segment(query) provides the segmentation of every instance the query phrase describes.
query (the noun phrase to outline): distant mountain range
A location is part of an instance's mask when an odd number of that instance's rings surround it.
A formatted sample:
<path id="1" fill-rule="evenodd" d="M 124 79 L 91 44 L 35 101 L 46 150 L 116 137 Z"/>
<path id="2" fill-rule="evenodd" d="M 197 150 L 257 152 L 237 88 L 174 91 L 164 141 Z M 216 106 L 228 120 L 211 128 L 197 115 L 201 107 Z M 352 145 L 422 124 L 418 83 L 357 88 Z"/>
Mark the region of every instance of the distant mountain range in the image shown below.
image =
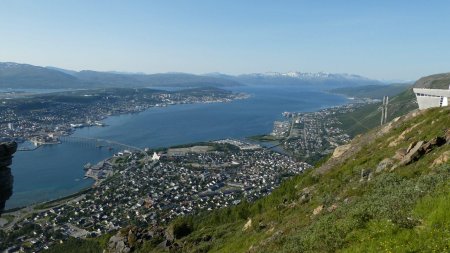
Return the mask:
<path id="1" fill-rule="evenodd" d="M 235 77 L 231 77 L 232 79 L 248 85 L 320 85 L 334 87 L 354 86 L 377 85 L 383 84 L 382 82 L 357 75 L 349 74 L 337 74 L 320 72 L 316 73 L 300 72 L 288 72 L 284 73 L 274 72 L 269 72 L 265 73 L 257 73 L 240 75 Z"/>
<path id="2" fill-rule="evenodd" d="M 27 88 L 38 89 L 75 88 L 129 87 L 228 87 L 246 85 L 318 85 L 332 87 L 375 85 L 383 84 L 382 82 L 357 75 L 346 74 L 314 73 L 291 72 L 283 73 L 272 72 L 268 73 L 263 73 L 247 74 L 235 76 L 217 73 L 201 75 L 197 75 L 184 73 L 164 73 L 154 74 L 111 72 L 100 72 L 88 70 L 78 71 L 68 70 L 55 67 L 44 67 L 8 62 L 0 63 L 0 88 Z"/>

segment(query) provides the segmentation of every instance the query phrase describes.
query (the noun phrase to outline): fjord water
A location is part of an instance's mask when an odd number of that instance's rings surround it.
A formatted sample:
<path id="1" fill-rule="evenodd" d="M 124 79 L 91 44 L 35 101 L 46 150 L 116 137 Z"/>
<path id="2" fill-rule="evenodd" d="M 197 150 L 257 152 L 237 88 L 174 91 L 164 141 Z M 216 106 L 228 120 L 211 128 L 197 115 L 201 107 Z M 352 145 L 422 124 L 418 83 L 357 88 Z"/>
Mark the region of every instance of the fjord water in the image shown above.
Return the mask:
<path id="1" fill-rule="evenodd" d="M 343 104 L 347 101 L 344 97 L 319 91 L 317 87 L 300 87 L 246 86 L 232 89 L 237 92 L 244 92 L 252 96 L 247 99 L 235 101 L 228 103 L 191 104 L 152 108 L 140 113 L 108 117 L 104 122 L 109 126 L 105 127 L 93 127 L 80 129 L 75 132 L 73 136 L 93 137 L 117 141 L 126 144 L 139 147 L 164 147 L 201 141 L 215 140 L 223 138 L 243 138 L 249 136 L 268 133 L 272 129 L 273 121 L 282 118 L 281 113 L 285 111 L 313 111 L 332 106 Z M 95 146 L 69 142 L 58 145 L 44 146 L 34 151 L 19 152 L 15 155 L 12 170 L 14 178 L 14 187 L 13 194 L 6 204 L 7 209 L 66 196 L 76 192 L 91 185 L 93 181 L 83 179 L 84 172 L 83 165 L 89 162 L 93 164 L 113 155 L 111 151 L 96 148 Z"/>

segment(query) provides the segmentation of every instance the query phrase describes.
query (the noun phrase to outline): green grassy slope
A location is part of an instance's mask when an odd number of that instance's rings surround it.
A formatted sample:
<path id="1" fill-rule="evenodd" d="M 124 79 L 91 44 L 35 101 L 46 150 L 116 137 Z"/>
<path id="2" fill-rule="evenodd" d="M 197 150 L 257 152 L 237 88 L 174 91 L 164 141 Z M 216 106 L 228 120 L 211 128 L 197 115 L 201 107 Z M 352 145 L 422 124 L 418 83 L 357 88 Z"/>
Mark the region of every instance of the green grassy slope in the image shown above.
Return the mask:
<path id="1" fill-rule="evenodd" d="M 363 133 L 370 129 L 379 125 L 381 116 L 381 110 L 378 110 L 382 103 L 367 105 L 355 111 L 355 112 L 342 115 L 339 115 L 339 119 L 343 124 L 343 129 L 352 136 Z M 415 96 L 411 88 L 407 88 L 404 91 L 394 96 L 390 97 L 387 120 L 390 121 L 409 112 L 418 108 Z M 416 81 L 412 87 L 419 88 L 447 89 L 450 84 L 450 73 L 445 73 L 443 74 L 438 74 L 424 77 Z M 363 87 L 361 91 L 357 89 L 352 91 L 343 89 L 346 92 L 363 93 L 375 95 L 370 88 L 365 88 Z M 390 89 L 386 90 L 384 95 L 389 95 Z"/>
<path id="2" fill-rule="evenodd" d="M 341 94 L 352 97 L 366 98 L 381 99 L 385 96 L 394 96 L 402 92 L 408 88 L 409 84 L 392 84 L 388 85 L 371 85 L 356 87 L 346 87 L 338 88 L 330 90 L 331 92 Z"/>
<path id="3" fill-rule="evenodd" d="M 445 89 L 448 89 L 450 84 L 450 73 L 441 73 L 443 74 L 439 74 L 427 76 L 420 79 L 414 84 L 414 87 L 421 88 Z"/>
<path id="4" fill-rule="evenodd" d="M 380 125 L 381 111 L 380 109 L 381 103 L 377 103 L 375 104 L 369 104 L 360 108 L 353 112 L 344 114 L 338 115 L 338 119 L 344 124 L 342 126 L 346 132 L 352 136 L 355 136 L 375 127 Z M 409 112 L 418 108 L 416 101 L 415 96 L 411 88 L 406 90 L 395 96 L 390 98 L 388 109 L 388 113 L 387 120 L 388 122 L 392 120 L 397 117 L 401 116 Z"/>
<path id="5" fill-rule="evenodd" d="M 134 250 L 138 252 L 354 252 L 450 252 L 450 177 L 450 143 L 434 148 L 416 161 L 406 165 L 400 165 L 391 170 L 391 166 L 384 170 L 377 172 L 380 162 L 390 157 L 393 163 L 398 164 L 398 160 L 392 157 L 416 141 L 429 141 L 438 136 L 450 135 L 450 107 L 411 112 L 407 116 L 400 116 L 417 108 L 410 88 L 391 100 L 391 105 L 396 105 L 391 110 L 390 118 L 401 117 L 397 120 L 371 130 L 355 130 L 366 133 L 355 138 L 351 143 L 351 148 L 340 157 L 330 159 L 314 169 L 288 180 L 268 196 L 253 203 L 244 202 L 238 205 L 192 216 L 183 217 L 173 222 L 171 227 L 185 227 L 184 233 L 175 240 L 175 245 L 171 250 L 157 246 L 162 238 L 144 242 Z M 356 125 L 358 121 L 367 128 L 379 125 L 379 114 L 376 110 L 377 106 L 369 106 L 356 113 L 347 122 L 348 126 Z M 427 85 L 421 78 L 415 85 Z M 442 86 L 443 80 L 437 83 Z M 86 245 L 92 242 L 86 241 Z"/>
<path id="6" fill-rule="evenodd" d="M 423 251 L 448 252 L 450 248 L 450 179 L 450 165 L 448 161 L 438 165 L 432 165 L 434 160 L 450 154 L 450 143 L 437 147 L 417 161 L 407 165 L 399 166 L 392 171 L 388 169 L 377 173 L 376 168 L 383 159 L 393 157 L 399 149 L 406 148 L 414 141 L 427 141 L 437 136 L 444 136 L 446 131 L 450 131 L 450 108 L 438 108 L 419 113 L 415 116 L 402 119 L 383 128 L 374 129 L 367 134 L 352 141 L 352 148 L 349 155 L 331 159 L 320 168 L 296 177 L 286 182 L 269 196 L 250 204 L 244 203 L 234 207 L 218 210 L 200 215 L 186 217 L 176 222 L 185 224 L 193 230 L 190 234 L 175 241 L 180 247 L 174 251 L 187 252 L 357 252 L 414 252 Z M 165 249 L 144 244 L 141 252 L 159 252 Z M 250 219 L 252 224 L 246 230 L 244 226 Z"/>
<path id="7" fill-rule="evenodd" d="M 181 226 L 190 227 L 187 235 L 174 241 L 179 247 L 171 250 L 177 252 L 449 252 L 450 246 L 450 163 L 441 158 L 450 156 L 450 143 L 435 148 L 416 161 L 406 165 L 400 165 L 392 171 L 388 168 L 378 173 L 377 168 L 382 160 L 393 157 L 398 150 L 406 148 L 416 141 L 428 141 L 438 136 L 450 135 L 450 107 L 417 112 L 403 117 L 399 120 L 354 139 L 351 144 L 352 148 L 340 157 L 330 159 L 320 167 L 288 180 L 270 195 L 253 203 L 243 203 L 234 207 L 226 208 L 194 216 L 188 216 L 173 222 Z M 141 252 L 168 252 L 168 249 L 158 247 L 156 242 L 148 241 L 135 250 Z M 66 244 L 88 249 L 96 249 L 104 243 L 93 243 L 87 240 L 82 243 L 77 241 Z M 64 246 L 59 245 L 57 250 L 64 250 Z M 250 219 L 251 225 L 244 229 Z M 435 164 L 440 159 L 443 163 Z"/>

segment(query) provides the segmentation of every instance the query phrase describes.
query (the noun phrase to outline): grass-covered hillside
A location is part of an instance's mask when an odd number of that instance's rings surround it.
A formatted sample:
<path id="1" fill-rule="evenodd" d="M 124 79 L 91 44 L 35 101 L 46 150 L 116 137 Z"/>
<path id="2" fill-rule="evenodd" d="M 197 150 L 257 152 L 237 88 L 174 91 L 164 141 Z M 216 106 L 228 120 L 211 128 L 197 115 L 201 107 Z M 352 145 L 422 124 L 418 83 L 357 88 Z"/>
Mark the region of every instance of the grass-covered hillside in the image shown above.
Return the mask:
<path id="1" fill-rule="evenodd" d="M 450 84 L 450 73 L 444 73 L 442 74 L 431 75 L 419 79 L 410 87 L 401 85 L 381 86 L 377 89 L 371 86 L 365 86 L 353 89 L 349 89 L 345 88 L 341 89 L 337 89 L 333 92 L 345 94 L 350 96 L 379 98 L 386 95 L 390 96 L 388 110 L 387 121 L 390 121 L 397 117 L 404 115 L 409 112 L 418 108 L 415 96 L 412 89 L 417 88 L 448 89 Z M 353 136 L 363 133 L 370 129 L 379 125 L 381 117 L 380 103 L 370 104 L 360 108 L 352 113 L 339 115 L 339 119 L 343 124 L 343 126 L 347 133 Z"/>
<path id="2" fill-rule="evenodd" d="M 105 235 L 99 239 L 73 240 L 53 247 L 49 252 L 100 252 L 105 249 L 111 251 L 111 245 L 135 252 L 450 252 L 450 107 L 411 112 L 393 120 L 387 124 L 369 130 L 370 124 L 364 128 L 367 133 L 359 135 L 348 145 L 343 146 L 329 159 L 323 161 L 313 169 L 286 181 L 270 195 L 252 203 L 243 202 L 239 205 L 191 216 L 181 217 L 166 226 L 130 227 L 122 229 L 114 235 Z M 416 108 L 413 91 L 409 89 L 390 100 L 397 108 L 390 117 L 404 114 Z M 367 110 L 353 113 L 354 120 L 364 123 L 364 119 L 369 120 L 371 111 Z M 415 85 L 424 85 L 421 78 Z M 122 239 L 113 243 L 113 237 Z M 378 122 L 380 116 L 373 116 Z"/>
<path id="3" fill-rule="evenodd" d="M 398 83 L 400 84 L 380 85 L 370 85 L 355 87 L 346 87 L 338 88 L 330 90 L 330 92 L 335 93 L 342 94 L 350 97 L 367 98 L 377 99 L 381 99 L 385 96 L 394 96 L 402 92 L 407 89 L 411 85 L 407 83 Z"/>
<path id="4" fill-rule="evenodd" d="M 450 84 L 450 73 L 443 73 L 441 74 L 437 74 L 424 77 L 418 80 L 414 85 L 414 87 L 419 88 L 443 89 L 448 89 Z"/>
<path id="5" fill-rule="evenodd" d="M 184 217 L 174 221 L 166 228 L 125 228 L 119 232 L 127 245 L 135 252 L 450 252 L 450 171 L 450 107 L 413 112 L 382 127 L 377 128 L 357 137 L 337 154 L 317 167 L 287 181 L 270 195 L 253 203 L 244 202 L 236 206 L 217 210 L 198 215 Z M 94 252 L 109 246 L 104 237 L 100 240 L 72 241 L 66 246 L 90 249 Z M 60 244 L 52 252 L 65 251 L 65 244 Z M 148 239 L 142 239 L 145 234 Z"/>
<path id="6" fill-rule="evenodd" d="M 363 133 L 375 127 L 380 125 L 381 113 L 381 108 L 380 110 L 381 103 L 376 103 L 374 104 L 369 104 L 357 109 L 355 112 L 338 115 L 339 121 L 343 123 L 342 126 L 346 132 L 352 136 Z M 387 117 L 388 122 L 400 116 L 404 115 L 413 110 L 417 109 L 418 107 L 415 96 L 413 92 L 412 88 L 408 88 L 399 94 L 389 98 L 388 110 Z"/>

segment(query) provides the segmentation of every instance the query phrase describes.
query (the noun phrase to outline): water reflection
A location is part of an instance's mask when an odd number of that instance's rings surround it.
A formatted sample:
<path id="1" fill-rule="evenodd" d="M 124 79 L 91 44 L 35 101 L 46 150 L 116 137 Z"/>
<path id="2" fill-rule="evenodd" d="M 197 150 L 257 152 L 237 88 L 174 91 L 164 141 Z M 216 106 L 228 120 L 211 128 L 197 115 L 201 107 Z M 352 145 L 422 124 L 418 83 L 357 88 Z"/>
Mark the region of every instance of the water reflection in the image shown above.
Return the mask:
<path id="1" fill-rule="evenodd" d="M 6 201 L 10 198 L 13 192 L 13 178 L 10 167 L 9 167 L 12 163 L 13 154 L 17 151 L 17 143 L 13 142 L 8 142 L 6 143 L 0 143 L 0 217 L 4 209 Z"/>

